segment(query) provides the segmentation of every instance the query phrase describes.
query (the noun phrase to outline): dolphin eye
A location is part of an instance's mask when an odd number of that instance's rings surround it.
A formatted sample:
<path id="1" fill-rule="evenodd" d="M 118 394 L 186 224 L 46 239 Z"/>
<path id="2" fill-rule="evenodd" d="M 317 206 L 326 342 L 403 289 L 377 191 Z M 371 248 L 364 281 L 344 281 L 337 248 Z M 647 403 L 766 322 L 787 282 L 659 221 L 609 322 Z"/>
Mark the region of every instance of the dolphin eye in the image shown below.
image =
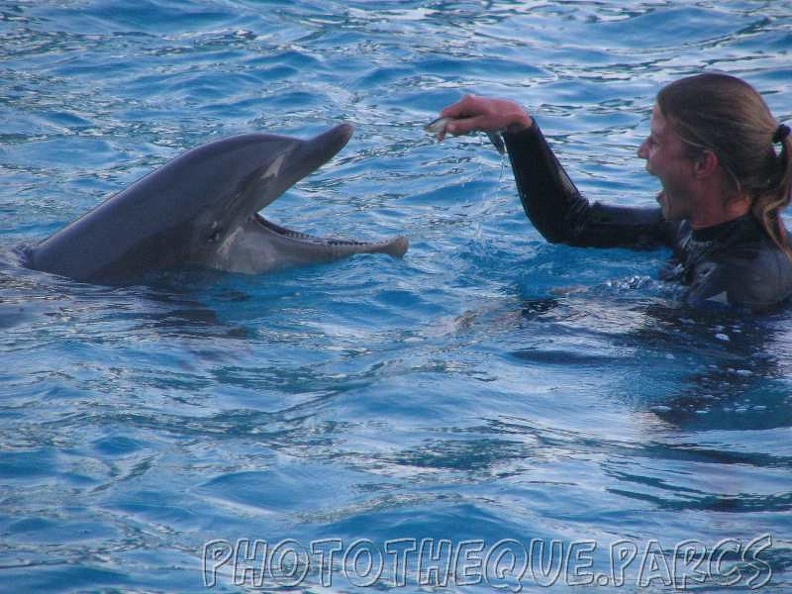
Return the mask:
<path id="1" fill-rule="evenodd" d="M 208 234 L 206 239 L 207 243 L 215 243 L 219 240 L 221 235 L 221 231 L 217 222 L 213 222 L 212 225 L 208 231 Z"/>

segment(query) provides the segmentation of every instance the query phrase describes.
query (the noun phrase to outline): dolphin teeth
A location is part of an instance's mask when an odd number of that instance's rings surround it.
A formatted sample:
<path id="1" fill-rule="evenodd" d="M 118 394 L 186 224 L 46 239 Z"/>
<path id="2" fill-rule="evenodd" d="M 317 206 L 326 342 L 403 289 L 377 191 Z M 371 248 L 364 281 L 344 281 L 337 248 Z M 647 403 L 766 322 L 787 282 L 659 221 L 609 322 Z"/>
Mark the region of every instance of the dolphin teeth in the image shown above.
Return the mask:
<path id="1" fill-rule="evenodd" d="M 278 225 L 258 214 L 255 219 L 260 225 L 269 231 L 292 240 L 315 244 L 316 246 L 358 248 L 360 252 L 381 252 L 396 258 L 402 258 L 409 248 L 409 242 L 406 237 L 399 236 L 394 238 L 378 241 L 369 242 L 330 237 L 320 237 L 303 233 Z"/>

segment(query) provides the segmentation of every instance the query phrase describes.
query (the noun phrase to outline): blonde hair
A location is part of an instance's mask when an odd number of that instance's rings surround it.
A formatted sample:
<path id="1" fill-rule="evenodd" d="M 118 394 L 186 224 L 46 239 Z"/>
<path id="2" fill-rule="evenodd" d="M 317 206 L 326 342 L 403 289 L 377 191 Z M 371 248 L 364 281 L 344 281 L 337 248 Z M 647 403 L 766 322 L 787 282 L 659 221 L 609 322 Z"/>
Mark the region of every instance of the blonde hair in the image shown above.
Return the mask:
<path id="1" fill-rule="evenodd" d="M 778 124 L 760 94 L 750 85 L 741 79 L 721 73 L 705 73 L 681 79 L 664 87 L 657 96 L 657 104 L 664 117 L 668 119 L 693 156 L 707 150 L 713 151 L 725 173 L 724 182 L 729 198 L 737 194 L 747 195 L 751 201 L 753 214 L 758 218 L 769 237 L 792 259 L 792 252 L 780 214 L 781 210 L 788 205 L 792 196 L 792 139 L 789 134 L 789 128 Z M 776 151 L 775 144 L 780 144 L 780 150 Z"/>

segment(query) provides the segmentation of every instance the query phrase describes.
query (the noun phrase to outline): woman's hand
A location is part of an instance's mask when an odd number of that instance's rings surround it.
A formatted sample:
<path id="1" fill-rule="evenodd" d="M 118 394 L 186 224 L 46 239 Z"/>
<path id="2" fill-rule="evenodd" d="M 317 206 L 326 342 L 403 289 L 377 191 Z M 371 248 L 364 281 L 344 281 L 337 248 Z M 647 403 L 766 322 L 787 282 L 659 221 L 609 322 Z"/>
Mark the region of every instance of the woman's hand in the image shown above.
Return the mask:
<path id="1" fill-rule="evenodd" d="M 457 136 L 474 131 L 495 132 L 499 131 L 516 132 L 523 130 L 531 126 L 533 121 L 530 115 L 516 103 L 510 100 L 486 98 L 469 95 L 458 102 L 447 107 L 439 113 L 441 118 L 452 118 L 438 136 L 439 141 L 443 139 L 446 133 Z"/>

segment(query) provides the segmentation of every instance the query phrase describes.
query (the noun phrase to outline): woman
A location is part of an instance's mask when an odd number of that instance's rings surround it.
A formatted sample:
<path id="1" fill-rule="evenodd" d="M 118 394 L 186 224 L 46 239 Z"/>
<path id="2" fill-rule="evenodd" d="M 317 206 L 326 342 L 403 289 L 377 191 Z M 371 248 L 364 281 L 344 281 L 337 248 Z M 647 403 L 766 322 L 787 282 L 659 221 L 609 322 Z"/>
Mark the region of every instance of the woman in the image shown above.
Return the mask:
<path id="1" fill-rule="evenodd" d="M 726 74 L 706 73 L 678 80 L 660 91 L 653 111 L 650 136 L 639 147 L 637 155 L 646 161 L 646 170 L 660 180 L 659 208 L 638 209 L 592 204 L 582 197 L 557 160 L 532 117 L 513 101 L 469 96 L 440 112 L 441 117 L 451 118 L 443 133 L 458 135 L 477 130 L 491 132 L 502 130 L 525 213 L 549 242 L 578 246 L 650 248 L 663 245 L 673 248 L 675 258 L 662 278 L 679 280 L 687 286 L 687 299 L 693 303 L 712 301 L 761 310 L 782 303 L 792 296 L 792 253 L 779 212 L 789 203 L 792 186 L 792 141 L 789 127 L 777 123 L 759 93 L 744 81 Z"/>

